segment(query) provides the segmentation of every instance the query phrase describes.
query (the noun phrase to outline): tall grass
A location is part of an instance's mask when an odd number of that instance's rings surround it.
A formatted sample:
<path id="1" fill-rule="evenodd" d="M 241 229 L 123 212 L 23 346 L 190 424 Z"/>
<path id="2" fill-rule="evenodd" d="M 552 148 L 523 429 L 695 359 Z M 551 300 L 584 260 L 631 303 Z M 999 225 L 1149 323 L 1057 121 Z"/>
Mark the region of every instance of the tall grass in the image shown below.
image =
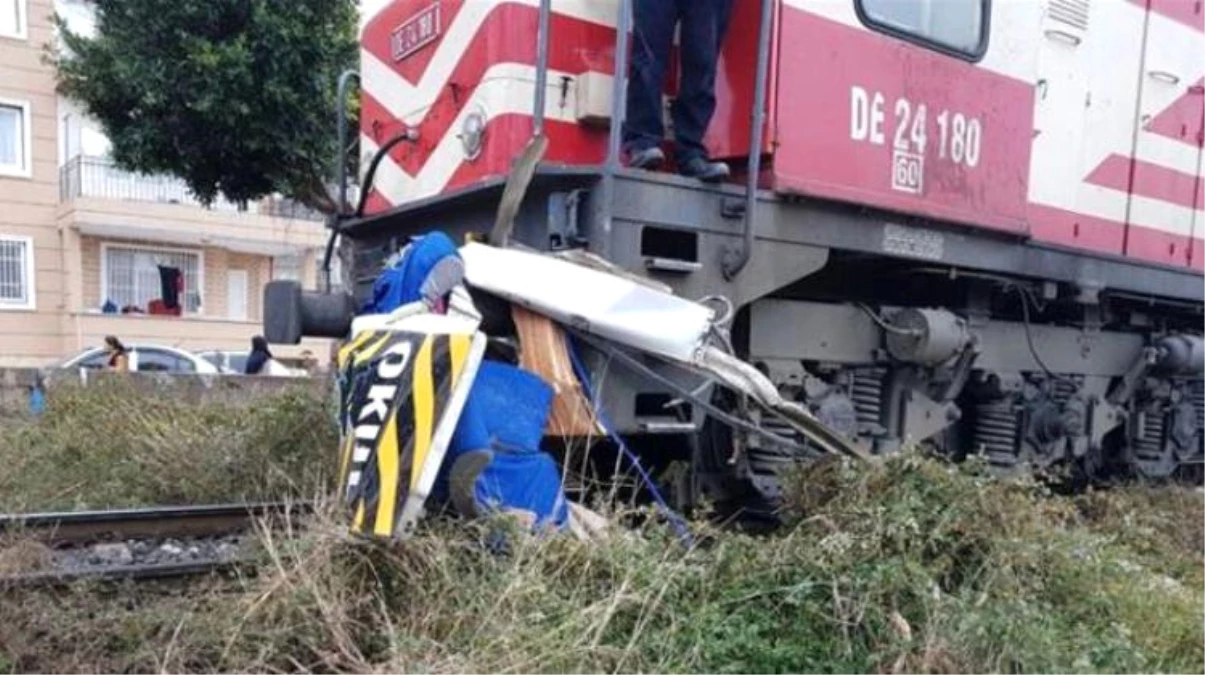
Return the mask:
<path id="1" fill-rule="evenodd" d="M 212 503 L 293 495 L 312 496 L 321 490 L 334 460 L 335 432 L 321 397 L 303 386 L 266 396 L 247 406 L 216 402 L 192 403 L 147 392 L 117 378 L 108 378 L 84 388 L 67 386 L 55 389 L 47 412 L 37 419 L 6 422 L 0 436 L 0 511 L 24 511 L 186 503 Z"/>
<path id="2" fill-rule="evenodd" d="M 185 597 L 136 589 L 118 599 L 82 587 L 70 595 L 31 593 L 0 604 L 0 666 L 13 670 L 178 671 L 470 672 L 689 671 L 738 672 L 1201 672 L 1205 659 L 1202 630 L 1202 495 L 1191 490 L 1134 488 L 1074 497 L 1051 495 L 1036 483 L 996 481 L 921 458 L 901 457 L 869 468 L 824 461 L 795 476 L 784 532 L 758 538 L 695 523 L 696 544 L 686 547 L 664 526 L 652 521 L 636 529 L 614 528 L 601 542 L 524 534 L 502 521 L 471 524 L 432 518 L 405 544 L 381 544 L 347 537 L 334 505 L 309 518 L 304 531 L 263 531 L 261 564 L 255 577 L 195 585 Z"/>

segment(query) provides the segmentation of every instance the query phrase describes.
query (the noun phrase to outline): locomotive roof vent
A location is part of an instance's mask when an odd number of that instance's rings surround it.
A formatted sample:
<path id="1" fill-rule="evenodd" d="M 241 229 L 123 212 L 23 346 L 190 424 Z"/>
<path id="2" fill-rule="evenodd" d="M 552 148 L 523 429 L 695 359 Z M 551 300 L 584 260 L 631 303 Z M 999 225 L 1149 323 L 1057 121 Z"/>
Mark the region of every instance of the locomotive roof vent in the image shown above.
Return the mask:
<path id="1" fill-rule="evenodd" d="M 1090 11 L 1090 0 L 1050 0 L 1048 7 L 1048 12 L 1051 19 L 1073 27 L 1081 31 L 1086 31 L 1088 28 Z"/>

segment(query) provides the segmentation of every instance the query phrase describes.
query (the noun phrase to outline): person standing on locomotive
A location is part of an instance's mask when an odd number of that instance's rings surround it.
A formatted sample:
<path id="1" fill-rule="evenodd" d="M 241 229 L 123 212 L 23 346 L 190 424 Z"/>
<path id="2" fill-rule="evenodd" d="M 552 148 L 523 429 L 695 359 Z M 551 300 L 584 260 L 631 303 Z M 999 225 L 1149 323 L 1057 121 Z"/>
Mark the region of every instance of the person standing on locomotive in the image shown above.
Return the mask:
<path id="1" fill-rule="evenodd" d="M 725 163 L 709 161 L 703 139 L 715 109 L 715 82 L 719 52 L 732 9 L 732 0 L 634 0 L 634 32 L 631 73 L 628 83 L 624 140 L 629 165 L 636 168 L 655 169 L 666 159 L 659 146 L 664 136 L 662 109 L 662 94 L 676 26 L 680 24 L 680 48 L 681 76 L 678 93 L 671 110 L 675 134 L 675 159 L 680 174 L 710 182 L 719 181 L 729 176 L 729 168 Z"/>

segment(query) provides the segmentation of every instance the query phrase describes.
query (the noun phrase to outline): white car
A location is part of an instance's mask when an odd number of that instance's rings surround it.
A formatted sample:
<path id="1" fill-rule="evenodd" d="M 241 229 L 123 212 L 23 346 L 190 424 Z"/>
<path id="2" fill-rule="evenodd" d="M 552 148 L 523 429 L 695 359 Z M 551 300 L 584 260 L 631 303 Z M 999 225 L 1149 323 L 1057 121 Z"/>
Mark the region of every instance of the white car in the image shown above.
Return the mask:
<path id="1" fill-rule="evenodd" d="M 199 352 L 197 355 L 219 368 L 222 372 L 230 374 L 243 374 L 245 371 L 246 362 L 250 352 L 241 351 L 221 351 L 211 350 Z"/>
<path id="2" fill-rule="evenodd" d="M 244 374 L 250 352 L 242 351 L 201 351 L 198 355 L 224 372 L 232 374 Z M 294 369 L 283 364 L 276 359 L 272 359 L 266 364 L 265 369 L 261 374 L 270 376 L 289 377 L 303 377 L 309 375 L 304 370 Z"/>
<path id="3" fill-rule="evenodd" d="M 144 372 L 192 373 L 203 374 L 220 374 L 222 370 L 199 356 L 183 350 L 164 346 L 135 344 L 126 346 L 129 351 L 129 367 L 131 371 Z M 62 363 L 59 368 L 101 370 L 108 368 L 109 357 L 102 348 L 96 347 L 86 350 Z"/>

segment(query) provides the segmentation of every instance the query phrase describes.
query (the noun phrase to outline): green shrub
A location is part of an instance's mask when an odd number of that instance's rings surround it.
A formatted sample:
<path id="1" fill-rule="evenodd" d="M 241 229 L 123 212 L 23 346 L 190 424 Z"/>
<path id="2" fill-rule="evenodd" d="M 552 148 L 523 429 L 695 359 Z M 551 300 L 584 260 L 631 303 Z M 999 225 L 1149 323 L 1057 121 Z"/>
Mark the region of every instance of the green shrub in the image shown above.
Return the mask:
<path id="1" fill-rule="evenodd" d="M 68 386 L 55 390 L 51 404 L 42 418 L 9 425 L 0 436 L 0 510 L 11 511 L 97 508 L 180 503 L 213 503 L 294 495 L 310 497 L 321 491 L 335 461 L 336 439 L 321 396 L 301 386 L 266 396 L 247 406 L 213 402 L 194 403 L 148 393 L 113 377 L 84 388 Z"/>
<path id="2" fill-rule="evenodd" d="M 68 600 L 36 593 L 28 602 L 0 603 L 0 655 L 17 670 L 180 671 L 472 672 L 689 671 L 734 672 L 1201 672 L 1203 664 L 1201 549 L 1202 498 L 1200 492 L 1168 487 L 1123 489 L 1071 498 L 1049 494 L 1036 483 L 995 481 L 928 460 L 903 456 L 869 468 L 827 461 L 798 474 L 786 514 L 791 525 L 775 536 L 754 537 L 695 523 L 696 545 L 684 547 L 667 527 L 653 522 L 633 531 L 615 528 L 603 542 L 526 535 L 500 522 L 472 523 L 430 519 L 406 543 L 389 545 L 347 537 L 335 508 L 320 510 L 297 535 L 264 534 L 263 564 L 255 578 L 195 585 L 186 599 L 143 593 L 123 602 L 82 590 Z M 71 626 L 70 637 L 48 643 L 30 637 L 62 633 L 61 626 Z M 499 531 L 507 532 L 504 551 L 493 545 Z"/>

